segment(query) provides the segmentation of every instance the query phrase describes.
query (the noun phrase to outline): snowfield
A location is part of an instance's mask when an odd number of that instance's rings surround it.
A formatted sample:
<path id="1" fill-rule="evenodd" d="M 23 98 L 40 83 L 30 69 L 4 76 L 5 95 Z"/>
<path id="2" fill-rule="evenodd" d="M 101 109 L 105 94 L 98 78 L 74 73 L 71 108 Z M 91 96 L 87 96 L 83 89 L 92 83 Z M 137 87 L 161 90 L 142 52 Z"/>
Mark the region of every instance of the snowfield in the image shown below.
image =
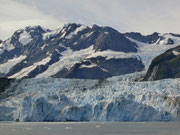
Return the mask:
<path id="1" fill-rule="evenodd" d="M 134 57 L 138 58 L 139 55 L 139 57 L 142 61 L 145 66 L 145 70 L 147 70 L 149 66 L 151 63 L 151 62 L 154 58 L 168 50 L 177 46 L 180 45 L 180 38 L 174 37 L 170 34 L 164 34 L 164 37 L 163 35 L 163 34 L 158 34 L 162 36 L 165 38 L 170 38 L 174 41 L 174 45 L 166 45 L 166 42 L 164 42 L 160 44 L 155 43 L 150 45 L 150 44 L 140 42 L 130 38 L 127 38 L 133 42 L 135 42 L 138 46 L 138 52 L 134 54 Z M 162 41 L 164 41 L 163 39 Z M 133 55 L 132 56 L 133 58 Z"/>
<path id="2" fill-rule="evenodd" d="M 41 79 L 43 78 L 16 80 L 6 92 L 1 95 L 0 110 L 0 120 L 29 121 L 169 121 L 178 120 L 180 117 L 180 79 L 170 79 L 148 82 L 137 82 L 136 80 L 140 79 L 144 73 L 136 73 L 102 80 L 90 80 L 68 79 L 49 78 Z"/>

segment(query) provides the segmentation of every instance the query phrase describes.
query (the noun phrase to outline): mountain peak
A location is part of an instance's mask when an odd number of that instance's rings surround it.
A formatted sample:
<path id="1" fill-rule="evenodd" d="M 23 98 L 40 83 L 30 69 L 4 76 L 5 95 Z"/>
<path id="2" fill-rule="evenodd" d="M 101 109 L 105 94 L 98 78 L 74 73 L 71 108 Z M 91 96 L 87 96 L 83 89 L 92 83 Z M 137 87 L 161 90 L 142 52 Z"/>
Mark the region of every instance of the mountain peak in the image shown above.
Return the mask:
<path id="1" fill-rule="evenodd" d="M 22 29 L 16 31 L 9 39 L 2 42 L 0 48 L 0 72 L 4 73 L 7 77 L 16 78 L 47 77 L 53 76 L 60 77 L 66 77 L 89 78 L 94 79 L 107 77 L 140 71 L 144 70 L 144 65 L 147 67 L 149 60 L 155 56 L 159 55 L 162 50 L 166 50 L 166 48 L 171 48 L 171 46 L 165 46 L 165 40 L 168 44 L 172 41 L 164 36 L 162 36 L 158 33 L 154 33 L 150 35 L 145 36 L 139 33 L 128 33 L 124 34 L 110 27 L 106 26 L 97 26 L 99 25 L 87 26 L 82 24 L 71 23 L 65 24 L 62 28 L 54 30 L 46 29 L 40 26 L 29 26 Z M 151 49 L 151 44 L 156 44 L 158 39 L 160 40 L 158 42 L 163 44 L 152 48 Z M 171 45 L 176 45 L 179 40 L 172 38 L 175 43 Z M 146 56 L 147 50 L 150 50 L 151 54 Z M 156 51 L 156 47 L 159 49 Z M 79 73 L 79 72 L 81 72 L 81 77 Z M 87 75 L 91 74 L 92 76 Z"/>
<path id="2" fill-rule="evenodd" d="M 49 32 L 50 30 L 40 26 L 41 25 L 36 25 L 32 26 L 28 26 L 22 29 L 16 30 L 13 35 L 23 33 L 21 32 L 25 31 L 29 33 L 38 32 L 46 33 L 44 32 Z"/>

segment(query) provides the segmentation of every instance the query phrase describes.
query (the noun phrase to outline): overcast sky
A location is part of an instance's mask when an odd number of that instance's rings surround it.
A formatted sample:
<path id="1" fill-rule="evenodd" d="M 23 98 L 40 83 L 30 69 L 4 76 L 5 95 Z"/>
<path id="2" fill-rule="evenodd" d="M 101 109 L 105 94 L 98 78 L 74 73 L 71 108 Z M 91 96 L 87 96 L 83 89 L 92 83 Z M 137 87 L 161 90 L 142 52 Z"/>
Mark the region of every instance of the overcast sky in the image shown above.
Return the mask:
<path id="1" fill-rule="evenodd" d="M 144 34 L 149 34 L 155 32 L 155 31 L 163 33 L 169 32 L 178 33 L 180 34 L 180 10 L 179 6 L 180 4 L 180 0 L 0 0 L 0 39 L 6 39 L 12 35 L 14 31 L 20 28 L 30 25 L 41 25 L 47 28 L 53 29 L 57 28 L 62 27 L 64 23 L 74 22 L 77 23 L 82 23 L 88 25 L 96 24 L 101 25 L 110 26 L 122 32 L 131 31 L 140 32 Z"/>

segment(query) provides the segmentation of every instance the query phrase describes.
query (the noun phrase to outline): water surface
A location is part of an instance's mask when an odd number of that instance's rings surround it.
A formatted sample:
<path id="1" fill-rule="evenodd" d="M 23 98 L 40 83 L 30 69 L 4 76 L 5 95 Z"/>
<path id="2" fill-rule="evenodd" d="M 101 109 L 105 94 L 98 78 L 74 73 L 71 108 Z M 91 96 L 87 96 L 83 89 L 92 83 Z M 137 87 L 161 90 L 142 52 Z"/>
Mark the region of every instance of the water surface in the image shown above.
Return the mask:
<path id="1" fill-rule="evenodd" d="M 51 123 L 44 122 L 42 123 L 39 122 L 35 123 L 25 123 L 5 122 L 0 122 L 0 135 L 180 135 L 180 123 L 176 122 L 159 122 L 149 123 L 139 122 L 129 122 L 109 123 L 105 123 L 101 122 L 97 123 L 63 123 L 65 122 L 57 123 L 59 122 Z"/>

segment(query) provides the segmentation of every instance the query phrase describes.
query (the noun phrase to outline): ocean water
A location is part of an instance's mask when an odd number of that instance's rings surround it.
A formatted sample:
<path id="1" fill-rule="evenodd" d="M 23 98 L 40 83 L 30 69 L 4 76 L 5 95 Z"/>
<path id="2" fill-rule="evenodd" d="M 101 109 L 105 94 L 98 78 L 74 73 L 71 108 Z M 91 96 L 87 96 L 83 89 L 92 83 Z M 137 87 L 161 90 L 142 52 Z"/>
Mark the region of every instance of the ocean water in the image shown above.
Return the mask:
<path id="1" fill-rule="evenodd" d="M 109 123 L 97 122 L 99 123 L 87 122 L 88 123 L 76 122 L 73 123 L 69 122 L 55 122 L 51 123 L 46 122 L 40 123 L 41 122 L 34 123 L 30 122 L 26 123 L 12 122 L 0 122 L 0 135 L 180 135 L 180 122 L 147 122 L 149 123 L 143 122 L 127 122 Z"/>

